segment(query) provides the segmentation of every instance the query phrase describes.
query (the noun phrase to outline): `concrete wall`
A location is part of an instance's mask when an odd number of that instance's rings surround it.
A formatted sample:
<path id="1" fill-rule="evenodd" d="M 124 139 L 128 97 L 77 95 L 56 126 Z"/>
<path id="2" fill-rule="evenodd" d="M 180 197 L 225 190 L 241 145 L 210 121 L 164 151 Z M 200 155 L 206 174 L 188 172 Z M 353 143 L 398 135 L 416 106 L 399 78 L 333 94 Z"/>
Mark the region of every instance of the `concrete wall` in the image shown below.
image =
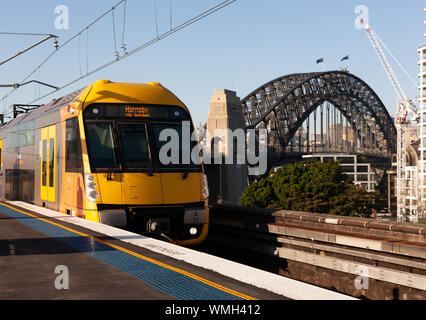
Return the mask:
<path id="1" fill-rule="evenodd" d="M 207 175 L 209 188 L 209 203 L 211 204 L 222 203 L 238 205 L 239 203 L 239 199 L 243 190 L 247 187 L 247 166 L 239 164 L 214 164 L 206 165 L 205 163 L 204 167 Z"/>
<path id="2" fill-rule="evenodd" d="M 248 170 L 246 164 L 237 164 L 237 152 L 236 141 L 229 138 L 226 133 L 228 129 L 234 132 L 238 129 L 246 131 L 243 118 L 240 99 L 236 94 L 236 92 L 224 89 L 220 89 L 212 96 L 211 100 L 206 129 L 208 134 L 206 144 L 207 153 L 212 154 L 210 158 L 212 164 L 204 164 L 208 179 L 210 196 L 208 201 L 213 204 L 218 203 L 238 204 L 242 192 L 247 186 L 247 176 Z M 225 156 L 233 157 L 233 164 L 225 164 Z"/>

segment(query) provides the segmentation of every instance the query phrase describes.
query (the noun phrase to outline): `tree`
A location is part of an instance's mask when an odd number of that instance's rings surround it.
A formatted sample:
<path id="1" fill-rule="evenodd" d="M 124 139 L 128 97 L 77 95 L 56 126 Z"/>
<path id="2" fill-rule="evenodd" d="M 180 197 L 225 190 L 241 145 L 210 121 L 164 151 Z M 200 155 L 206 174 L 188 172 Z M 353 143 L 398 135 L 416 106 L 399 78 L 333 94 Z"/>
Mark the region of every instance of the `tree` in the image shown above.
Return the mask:
<path id="1" fill-rule="evenodd" d="M 370 216 L 375 200 L 375 195 L 367 192 L 364 188 L 357 187 L 352 184 L 348 176 L 342 172 L 339 163 L 332 161 L 325 163 L 314 161 L 306 161 L 284 166 L 275 171 L 271 172 L 270 176 L 248 186 L 240 198 L 240 204 L 247 206 L 270 207 L 288 210 L 303 211 L 351 216 L 357 215 Z"/>
<path id="2" fill-rule="evenodd" d="M 270 179 L 266 178 L 254 183 L 250 184 L 242 194 L 240 198 L 240 204 L 245 206 L 256 207 L 266 207 L 277 200 L 274 193 Z"/>

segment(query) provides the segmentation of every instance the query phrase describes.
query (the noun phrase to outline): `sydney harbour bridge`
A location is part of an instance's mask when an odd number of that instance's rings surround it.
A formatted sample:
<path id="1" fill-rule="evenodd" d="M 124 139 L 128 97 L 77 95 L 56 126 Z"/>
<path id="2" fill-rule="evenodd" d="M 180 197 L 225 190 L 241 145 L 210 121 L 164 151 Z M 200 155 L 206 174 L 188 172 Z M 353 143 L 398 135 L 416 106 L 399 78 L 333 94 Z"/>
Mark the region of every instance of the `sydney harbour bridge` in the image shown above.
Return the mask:
<path id="1" fill-rule="evenodd" d="M 374 91 L 361 79 L 347 72 L 341 71 L 293 74 L 277 78 L 261 86 L 242 99 L 242 111 L 246 127 L 255 129 L 266 128 L 268 133 L 268 158 L 271 166 L 278 165 L 300 159 L 302 154 L 325 153 L 341 153 L 354 154 L 366 157 L 369 161 L 389 167 L 392 156 L 396 151 L 396 143 L 397 135 L 394 122 L 383 103 Z"/>

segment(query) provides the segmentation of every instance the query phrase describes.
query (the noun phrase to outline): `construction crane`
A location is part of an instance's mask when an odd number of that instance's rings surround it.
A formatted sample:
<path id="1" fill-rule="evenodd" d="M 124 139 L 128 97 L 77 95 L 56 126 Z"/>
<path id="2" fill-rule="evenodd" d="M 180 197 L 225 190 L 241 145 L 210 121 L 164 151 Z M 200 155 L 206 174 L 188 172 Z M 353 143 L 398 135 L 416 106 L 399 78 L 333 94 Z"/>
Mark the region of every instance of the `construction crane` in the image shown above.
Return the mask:
<path id="1" fill-rule="evenodd" d="M 407 217 L 406 198 L 408 190 L 416 178 L 415 174 L 408 175 L 406 171 L 406 144 L 405 133 L 410 123 L 417 123 L 419 118 L 419 114 L 417 109 L 412 100 L 408 98 L 398 80 L 386 57 L 380 44 L 380 42 L 384 45 L 380 39 L 369 24 L 361 19 L 361 22 L 364 26 L 367 35 L 393 86 L 398 96 L 398 107 L 396 120 L 397 136 L 397 179 L 396 184 L 397 206 L 397 217 L 399 221 L 406 221 Z M 417 215 L 417 208 L 413 208 L 409 206 L 410 216 Z M 415 194 L 410 196 L 416 198 L 416 204 L 418 203 L 417 198 L 417 188 L 414 189 Z M 407 120 L 407 115 L 410 115 L 411 119 Z M 397 62 L 402 69 L 403 69 L 399 62 Z"/>

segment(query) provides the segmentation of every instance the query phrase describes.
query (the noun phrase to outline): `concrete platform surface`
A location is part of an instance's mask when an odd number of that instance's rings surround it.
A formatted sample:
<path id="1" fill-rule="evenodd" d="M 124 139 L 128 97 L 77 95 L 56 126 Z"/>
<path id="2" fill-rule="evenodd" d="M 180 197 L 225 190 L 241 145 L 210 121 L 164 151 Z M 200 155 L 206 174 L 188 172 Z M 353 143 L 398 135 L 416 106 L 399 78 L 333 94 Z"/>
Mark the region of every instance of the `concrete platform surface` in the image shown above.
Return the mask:
<path id="1" fill-rule="evenodd" d="M 352 299 L 347 296 L 219 258 L 203 253 L 139 235 L 105 225 L 70 216 L 21 202 L 0 203 L 0 299 L 119 299 L 168 300 L 172 299 L 191 300 L 261 299 L 266 300 L 295 299 Z"/>

